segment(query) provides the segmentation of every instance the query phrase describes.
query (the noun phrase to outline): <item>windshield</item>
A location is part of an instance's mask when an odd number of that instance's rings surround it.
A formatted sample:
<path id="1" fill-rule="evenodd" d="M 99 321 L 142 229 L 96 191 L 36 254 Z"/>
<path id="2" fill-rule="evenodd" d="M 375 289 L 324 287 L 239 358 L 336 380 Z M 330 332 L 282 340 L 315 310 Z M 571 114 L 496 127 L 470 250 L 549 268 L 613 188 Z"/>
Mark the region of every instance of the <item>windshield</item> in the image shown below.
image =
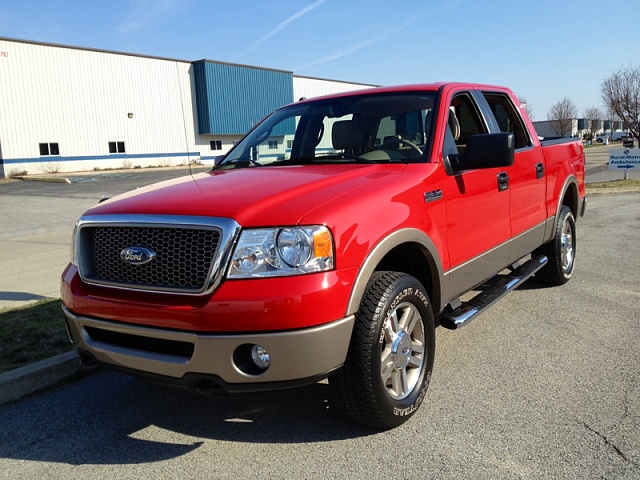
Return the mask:
<path id="1" fill-rule="evenodd" d="M 436 93 L 422 92 L 415 94 L 388 94 L 351 96 L 296 104 L 275 111 L 246 136 L 221 162 L 216 169 L 315 163 L 350 163 L 417 162 L 424 161 L 426 145 L 430 144 L 432 110 Z"/>

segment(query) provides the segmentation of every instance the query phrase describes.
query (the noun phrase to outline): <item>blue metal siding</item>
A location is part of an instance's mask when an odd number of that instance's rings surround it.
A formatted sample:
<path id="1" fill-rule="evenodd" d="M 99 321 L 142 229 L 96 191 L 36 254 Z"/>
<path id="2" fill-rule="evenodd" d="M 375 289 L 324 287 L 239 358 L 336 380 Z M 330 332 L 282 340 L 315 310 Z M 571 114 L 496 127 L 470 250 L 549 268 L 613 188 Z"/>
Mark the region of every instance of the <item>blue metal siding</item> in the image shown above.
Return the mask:
<path id="1" fill-rule="evenodd" d="M 226 64 L 208 61 L 194 62 L 194 70 L 198 119 L 200 134 L 243 134 L 273 110 L 293 101 L 293 73 Z"/>
<path id="2" fill-rule="evenodd" d="M 294 118 L 290 118 L 281 122 L 274 127 L 271 133 L 271 136 L 279 136 L 294 135 L 296 126 L 295 120 Z"/>
<path id="3" fill-rule="evenodd" d="M 194 70 L 195 98 L 198 121 L 198 129 L 200 134 L 206 134 L 210 130 L 209 126 L 211 123 L 208 104 L 209 104 L 207 84 L 206 85 L 205 62 L 193 63 Z"/>

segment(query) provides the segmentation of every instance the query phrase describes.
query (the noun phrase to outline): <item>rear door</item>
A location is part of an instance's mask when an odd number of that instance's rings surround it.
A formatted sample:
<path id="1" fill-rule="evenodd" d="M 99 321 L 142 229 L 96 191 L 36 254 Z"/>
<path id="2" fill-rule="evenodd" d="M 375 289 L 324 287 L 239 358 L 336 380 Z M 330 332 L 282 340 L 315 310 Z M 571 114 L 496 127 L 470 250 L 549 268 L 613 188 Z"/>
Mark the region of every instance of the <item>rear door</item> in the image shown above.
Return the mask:
<path id="1" fill-rule="evenodd" d="M 540 148 L 535 148 L 533 142 L 518 110 L 511 97 L 504 92 L 496 91 L 482 91 L 482 97 L 486 102 L 485 106 L 480 99 L 480 107 L 487 107 L 491 111 L 486 113 L 490 130 L 494 132 L 509 132 L 514 135 L 515 145 L 514 165 L 508 168 L 510 200 L 510 217 L 512 234 L 513 238 L 510 249 L 510 260 L 514 262 L 534 249 L 542 243 L 544 235 L 544 226 L 546 218 L 545 198 L 546 192 L 545 170 L 546 166 L 543 153 Z"/>

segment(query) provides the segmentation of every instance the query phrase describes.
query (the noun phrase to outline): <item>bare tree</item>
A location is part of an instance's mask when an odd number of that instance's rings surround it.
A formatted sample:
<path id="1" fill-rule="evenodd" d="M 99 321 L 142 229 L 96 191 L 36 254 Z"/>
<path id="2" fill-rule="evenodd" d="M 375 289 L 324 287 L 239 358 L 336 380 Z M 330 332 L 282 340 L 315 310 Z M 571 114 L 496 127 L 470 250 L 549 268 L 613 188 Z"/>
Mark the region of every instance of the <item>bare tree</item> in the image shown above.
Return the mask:
<path id="1" fill-rule="evenodd" d="M 526 112 L 529 119 L 533 121 L 534 115 L 534 111 L 532 106 L 528 103 L 526 98 L 521 96 L 519 99 L 521 103 L 522 106 L 524 106 Z"/>
<path id="2" fill-rule="evenodd" d="M 596 134 L 599 129 L 604 116 L 602 109 L 596 106 L 591 106 L 584 111 L 584 117 L 588 120 L 587 129 L 589 134 L 592 138 L 596 136 Z"/>
<path id="3" fill-rule="evenodd" d="M 557 136 L 562 137 L 571 136 L 573 124 L 573 120 L 578 116 L 578 109 L 575 103 L 568 97 L 564 97 L 562 100 L 558 100 L 555 104 L 553 104 L 547 116 L 548 120 L 551 121 L 551 128 Z"/>
<path id="4" fill-rule="evenodd" d="M 627 129 L 636 137 L 640 137 L 640 68 L 631 66 L 621 69 L 615 72 L 601 83 L 601 97 L 606 107 L 614 114 L 621 119 Z"/>

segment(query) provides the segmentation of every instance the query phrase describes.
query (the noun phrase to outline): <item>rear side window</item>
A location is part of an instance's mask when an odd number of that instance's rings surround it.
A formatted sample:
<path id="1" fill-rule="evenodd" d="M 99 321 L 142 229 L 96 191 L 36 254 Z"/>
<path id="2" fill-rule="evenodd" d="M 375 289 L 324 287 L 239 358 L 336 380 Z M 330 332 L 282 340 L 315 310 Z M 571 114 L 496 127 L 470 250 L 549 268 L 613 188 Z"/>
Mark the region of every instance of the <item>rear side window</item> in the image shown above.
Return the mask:
<path id="1" fill-rule="evenodd" d="M 523 123 L 520 115 L 516 110 L 509 97 L 505 94 L 490 92 L 482 92 L 498 124 L 501 132 L 510 133 L 514 134 L 515 146 L 516 149 L 526 148 L 532 145 L 531 140 Z"/>

